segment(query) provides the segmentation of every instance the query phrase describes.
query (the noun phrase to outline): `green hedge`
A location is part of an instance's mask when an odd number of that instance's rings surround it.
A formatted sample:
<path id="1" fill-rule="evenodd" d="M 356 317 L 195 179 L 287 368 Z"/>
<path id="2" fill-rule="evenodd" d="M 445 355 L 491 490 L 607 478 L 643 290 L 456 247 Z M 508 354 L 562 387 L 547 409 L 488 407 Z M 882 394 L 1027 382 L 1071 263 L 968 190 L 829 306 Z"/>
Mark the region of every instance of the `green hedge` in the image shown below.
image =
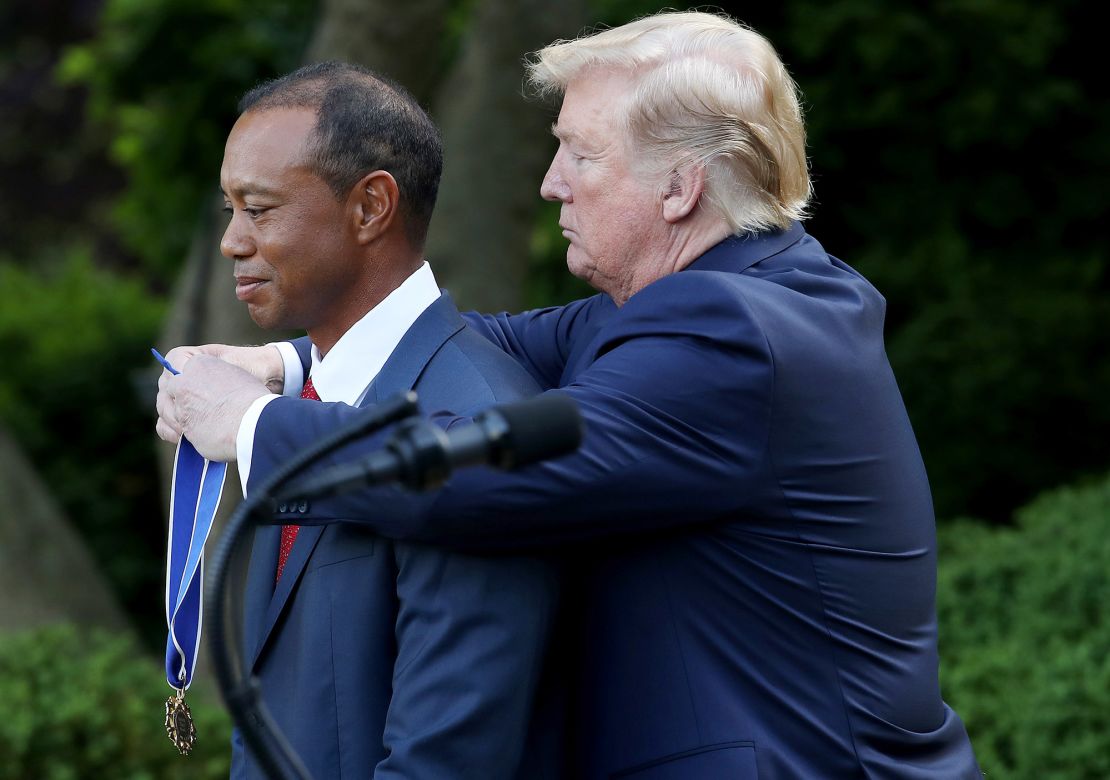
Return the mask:
<path id="1" fill-rule="evenodd" d="M 164 314 L 165 303 L 136 280 L 98 265 L 91 247 L 76 246 L 44 250 L 34 267 L 24 268 L 0 254 L 0 352 L 7 360 L 0 380 L 0 420 L 20 444 L 103 569 L 126 610 L 135 617 L 142 637 L 152 642 L 164 641 L 164 623 L 150 607 L 150 594 L 162 591 L 164 572 L 159 562 L 165 547 L 164 505 L 158 488 L 154 407 L 156 366 L 150 354 Z"/>
<path id="2" fill-rule="evenodd" d="M 938 608 L 941 631 L 942 683 L 946 698 L 964 718 L 986 777 L 1013 780 L 1105 780 L 1110 772 L 1110 477 L 1097 483 L 1048 493 L 1018 513 L 1014 527 L 996 530 L 965 519 L 941 527 Z M 197 698 L 191 703 L 201 737 L 190 757 L 178 757 L 162 729 L 162 704 L 168 691 L 156 666 L 127 639 L 60 626 L 0 638 L 0 780 L 76 780 L 89 777 L 150 778 L 224 778 L 228 770 L 228 718 L 220 707 Z"/>
<path id="3" fill-rule="evenodd" d="M 1015 780 L 1106 780 L 1110 773 L 1110 479 L 1046 494 L 1018 513 L 1014 527 L 994 530 L 968 520 L 941 527 L 938 595 L 943 687 L 946 698 L 966 722 L 979 760 L 988 777 Z"/>
<path id="4" fill-rule="evenodd" d="M 197 696 L 188 699 L 198 730 L 198 743 L 189 757 L 179 755 L 164 733 L 164 702 L 170 690 L 159 667 L 139 651 L 129 639 L 62 625 L 0 637 L 0 768 L 1 780 L 86 780 L 90 778 L 117 778 L 130 780 L 226 778 L 230 769 L 229 718 L 220 707 Z"/>

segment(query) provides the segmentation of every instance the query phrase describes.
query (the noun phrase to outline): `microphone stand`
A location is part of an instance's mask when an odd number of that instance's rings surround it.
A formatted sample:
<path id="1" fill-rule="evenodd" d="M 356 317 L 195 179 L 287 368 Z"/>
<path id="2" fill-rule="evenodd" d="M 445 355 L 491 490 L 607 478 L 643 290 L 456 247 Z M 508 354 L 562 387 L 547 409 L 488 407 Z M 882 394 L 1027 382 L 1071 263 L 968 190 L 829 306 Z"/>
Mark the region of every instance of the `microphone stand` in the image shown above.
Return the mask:
<path id="1" fill-rule="evenodd" d="M 228 641 L 228 611 L 234 620 L 233 637 L 242 623 L 242 594 L 227 594 L 232 559 L 255 524 L 273 524 L 271 496 L 316 459 L 357 439 L 418 414 L 416 394 L 411 391 L 393 396 L 362 414 L 353 424 L 339 430 L 304 449 L 280 467 L 256 490 L 237 507 L 210 561 L 213 570 L 206 584 L 205 598 L 212 612 L 211 651 L 214 672 L 223 698 L 249 749 L 267 776 L 281 780 L 312 780 L 306 768 L 282 734 L 262 700 L 258 680 L 249 675 L 246 658 L 241 657 L 242 641 Z"/>

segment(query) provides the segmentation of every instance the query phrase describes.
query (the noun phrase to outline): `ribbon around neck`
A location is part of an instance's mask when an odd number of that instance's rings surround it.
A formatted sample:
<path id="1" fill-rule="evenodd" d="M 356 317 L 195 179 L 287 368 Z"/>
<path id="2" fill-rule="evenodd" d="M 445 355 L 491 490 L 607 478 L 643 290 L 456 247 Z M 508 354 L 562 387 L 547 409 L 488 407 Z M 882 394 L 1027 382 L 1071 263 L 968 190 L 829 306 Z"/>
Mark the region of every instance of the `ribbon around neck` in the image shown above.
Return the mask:
<path id="1" fill-rule="evenodd" d="M 176 690 L 187 690 L 191 683 L 199 652 L 203 614 L 202 586 L 203 576 L 203 549 L 210 532 L 223 490 L 227 464 L 207 461 L 186 438 L 181 437 L 176 451 L 171 493 L 168 539 L 165 603 L 168 632 L 166 647 L 166 674 L 169 685 Z M 153 348 L 152 353 L 167 370 L 174 374 L 179 373 Z"/>

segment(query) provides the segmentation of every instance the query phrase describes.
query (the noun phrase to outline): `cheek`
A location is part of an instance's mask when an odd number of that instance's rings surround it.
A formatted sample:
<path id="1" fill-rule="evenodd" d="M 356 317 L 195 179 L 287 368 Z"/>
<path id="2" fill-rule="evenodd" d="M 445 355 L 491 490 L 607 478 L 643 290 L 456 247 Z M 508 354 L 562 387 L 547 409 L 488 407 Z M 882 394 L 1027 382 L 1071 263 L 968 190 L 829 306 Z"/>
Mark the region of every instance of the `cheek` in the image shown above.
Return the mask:
<path id="1" fill-rule="evenodd" d="M 277 278 L 295 278 L 307 265 L 317 251 L 326 250 L 319 242 L 322 237 L 313 232 L 305 231 L 299 223 L 295 221 L 269 226 L 264 230 L 260 240 L 260 246 L 263 250 L 262 256 Z"/>

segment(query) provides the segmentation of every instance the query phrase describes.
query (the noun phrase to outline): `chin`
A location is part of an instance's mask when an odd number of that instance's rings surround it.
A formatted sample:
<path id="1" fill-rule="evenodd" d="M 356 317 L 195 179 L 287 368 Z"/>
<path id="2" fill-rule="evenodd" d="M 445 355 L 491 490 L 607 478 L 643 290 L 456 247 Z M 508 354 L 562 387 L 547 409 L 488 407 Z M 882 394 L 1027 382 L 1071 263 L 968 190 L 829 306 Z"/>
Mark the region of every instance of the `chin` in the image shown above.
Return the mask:
<path id="1" fill-rule="evenodd" d="M 599 284 L 599 279 L 594 266 L 573 261 L 568 253 L 567 265 L 569 273 L 588 284 L 591 287 L 599 292 L 608 293 L 609 291 Z"/>
<path id="2" fill-rule="evenodd" d="M 567 251 L 566 264 L 569 272 L 574 276 L 587 282 L 589 282 L 593 270 L 592 266 L 582 260 L 579 254 L 571 246 Z"/>
<path id="3" fill-rule="evenodd" d="M 248 304 L 248 313 L 253 322 L 259 327 L 266 330 L 272 330 L 279 326 L 273 313 L 263 307 L 253 304 Z"/>

